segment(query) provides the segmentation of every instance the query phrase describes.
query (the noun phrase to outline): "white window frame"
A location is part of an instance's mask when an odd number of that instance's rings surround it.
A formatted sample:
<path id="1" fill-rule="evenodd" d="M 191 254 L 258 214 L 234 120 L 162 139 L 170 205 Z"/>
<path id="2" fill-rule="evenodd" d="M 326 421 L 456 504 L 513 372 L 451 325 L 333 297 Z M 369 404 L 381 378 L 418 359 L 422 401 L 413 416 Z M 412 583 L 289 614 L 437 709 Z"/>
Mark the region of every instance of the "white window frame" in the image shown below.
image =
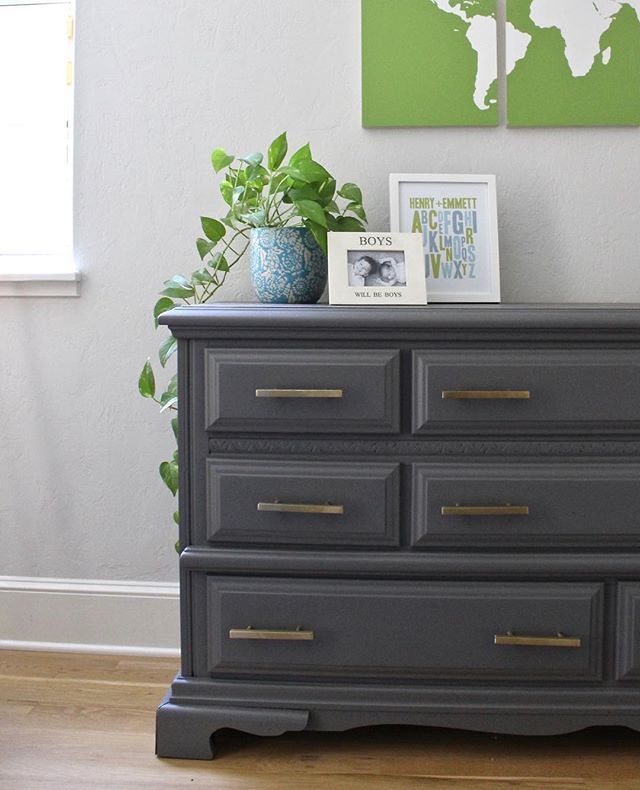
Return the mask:
<path id="1" fill-rule="evenodd" d="M 45 296 L 61 297 L 79 296 L 81 275 L 75 264 L 72 249 L 68 255 L 0 255 L 0 297 Z M 75 0 L 0 0 L 0 6 L 71 4 L 72 23 L 75 27 Z M 70 181 L 73 185 L 73 124 L 74 106 L 73 93 L 75 81 L 75 57 L 71 64 L 72 73 L 72 87 L 71 106 L 69 118 L 69 147 L 71 159 L 71 174 Z M 73 194 L 68 196 L 73 207 Z M 72 32 L 75 46 L 75 28 Z"/>

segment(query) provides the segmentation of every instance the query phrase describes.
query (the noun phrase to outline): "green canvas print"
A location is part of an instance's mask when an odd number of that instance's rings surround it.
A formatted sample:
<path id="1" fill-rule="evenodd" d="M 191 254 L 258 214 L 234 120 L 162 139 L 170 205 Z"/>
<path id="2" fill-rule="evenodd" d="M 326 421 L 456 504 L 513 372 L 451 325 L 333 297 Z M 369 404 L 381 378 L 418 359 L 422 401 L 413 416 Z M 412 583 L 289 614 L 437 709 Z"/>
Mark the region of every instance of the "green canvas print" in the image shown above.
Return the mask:
<path id="1" fill-rule="evenodd" d="M 569 126 L 640 125 L 640 0 L 507 0 L 506 60 L 507 82 L 507 113 L 509 126 Z"/>
<path id="2" fill-rule="evenodd" d="M 362 0 L 362 83 L 363 127 L 395 126 L 495 126 L 498 122 L 497 99 L 497 65 L 496 0 Z"/>

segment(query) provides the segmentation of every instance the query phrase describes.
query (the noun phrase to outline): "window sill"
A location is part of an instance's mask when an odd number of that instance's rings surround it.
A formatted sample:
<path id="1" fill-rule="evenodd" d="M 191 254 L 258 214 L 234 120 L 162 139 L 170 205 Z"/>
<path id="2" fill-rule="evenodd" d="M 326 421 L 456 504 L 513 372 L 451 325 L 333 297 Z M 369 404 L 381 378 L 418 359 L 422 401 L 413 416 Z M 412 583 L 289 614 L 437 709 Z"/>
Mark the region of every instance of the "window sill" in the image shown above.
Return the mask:
<path id="1" fill-rule="evenodd" d="M 79 272 L 67 272 L 63 273 L 32 273 L 8 274 L 0 273 L 0 297 L 76 297 L 80 295 L 80 282 L 81 276 Z"/>

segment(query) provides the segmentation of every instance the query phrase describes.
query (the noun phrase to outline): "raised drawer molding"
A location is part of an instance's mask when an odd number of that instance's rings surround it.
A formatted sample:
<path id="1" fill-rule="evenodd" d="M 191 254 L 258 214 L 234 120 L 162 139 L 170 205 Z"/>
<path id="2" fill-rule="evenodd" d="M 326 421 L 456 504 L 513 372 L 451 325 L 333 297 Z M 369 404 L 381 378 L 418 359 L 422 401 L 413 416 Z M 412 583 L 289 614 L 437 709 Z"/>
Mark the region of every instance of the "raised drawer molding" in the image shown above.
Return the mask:
<path id="1" fill-rule="evenodd" d="M 230 579 L 208 578 L 209 619 L 203 639 L 208 639 L 208 666 L 202 669 L 213 673 L 250 673 L 256 675 L 278 675 L 287 680 L 297 676 L 376 677 L 451 679 L 487 678 L 600 680 L 602 652 L 602 585 L 575 585 L 395 582 L 334 581 Z M 496 645 L 496 637 L 512 634 L 555 636 L 562 632 L 581 642 L 579 648 L 548 648 L 549 656 L 541 662 L 542 648 L 527 649 L 509 644 Z M 277 631 L 305 629 L 313 637 L 305 640 L 229 638 L 233 628 Z"/>
<path id="2" fill-rule="evenodd" d="M 399 430 L 399 353 L 395 351 L 365 349 L 357 350 L 340 349 L 332 350 L 305 349 L 299 350 L 240 349 L 235 351 L 206 349 L 206 415 L 205 420 L 208 430 L 223 431 L 352 433 L 391 433 Z"/>
<path id="3" fill-rule="evenodd" d="M 250 542 L 268 544 L 399 545 L 399 465 L 386 463 L 346 463 L 318 461 L 231 460 L 219 457 L 207 459 L 208 501 L 207 541 Z"/>
<path id="4" fill-rule="evenodd" d="M 560 433 L 627 431 L 630 427 L 640 430 L 640 351 L 633 349 L 621 351 L 609 349 L 579 349 L 551 351 L 539 349 L 526 349 L 515 351 L 413 351 L 414 400 L 413 427 L 416 432 L 435 431 L 513 433 L 533 432 Z"/>
<path id="5" fill-rule="evenodd" d="M 416 724 L 534 735 L 562 733 L 604 724 L 640 729 L 640 310 L 635 306 L 435 306 L 397 309 L 316 306 L 222 304 L 174 309 L 159 318 L 178 338 L 182 667 L 157 711 L 156 753 L 165 757 L 211 759 L 215 731 L 229 727 L 264 736 L 305 729 L 338 731 L 371 724 Z"/>

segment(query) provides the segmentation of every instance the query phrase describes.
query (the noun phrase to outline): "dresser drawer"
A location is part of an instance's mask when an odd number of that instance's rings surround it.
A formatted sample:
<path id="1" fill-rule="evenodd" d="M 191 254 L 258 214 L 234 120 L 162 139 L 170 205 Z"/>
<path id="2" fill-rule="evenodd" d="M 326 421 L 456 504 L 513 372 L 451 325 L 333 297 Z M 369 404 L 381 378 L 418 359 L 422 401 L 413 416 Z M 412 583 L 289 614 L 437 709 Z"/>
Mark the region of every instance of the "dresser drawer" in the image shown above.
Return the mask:
<path id="1" fill-rule="evenodd" d="M 640 545 L 640 465 L 623 463 L 535 463 L 492 464 L 484 462 L 473 464 L 415 463 L 412 474 L 412 546 L 451 546 L 478 547 L 494 545 L 515 547 L 525 545 L 552 546 L 581 546 Z"/>
<path id="2" fill-rule="evenodd" d="M 207 540 L 211 542 L 230 541 L 241 543 L 328 545 L 393 546 L 399 544 L 399 469 L 397 463 L 357 463 L 256 460 L 233 460 L 226 458 L 208 458 L 207 463 Z"/>
<path id="3" fill-rule="evenodd" d="M 638 683 L 640 679 L 640 583 L 636 582 L 618 584 L 617 623 L 616 679 Z"/>
<path id="4" fill-rule="evenodd" d="M 399 352 L 392 350 L 289 350 L 247 349 L 229 350 L 207 349 L 205 353 L 205 415 L 207 431 L 229 431 L 321 433 L 392 433 L 399 431 Z"/>
<path id="5" fill-rule="evenodd" d="M 495 352 L 482 350 L 459 352 L 417 351 L 413 352 L 413 431 L 418 432 L 449 430 L 510 432 L 545 430 L 620 430 L 640 427 L 640 352 L 602 350 Z"/>
<path id="6" fill-rule="evenodd" d="M 208 613 L 208 671 L 213 674 L 242 673 L 293 676 L 377 676 L 391 674 L 399 678 L 490 678 L 598 680 L 601 676 L 602 631 L 602 586 L 595 584 L 443 583 L 415 582 L 226 578 L 210 576 L 207 581 Z"/>

